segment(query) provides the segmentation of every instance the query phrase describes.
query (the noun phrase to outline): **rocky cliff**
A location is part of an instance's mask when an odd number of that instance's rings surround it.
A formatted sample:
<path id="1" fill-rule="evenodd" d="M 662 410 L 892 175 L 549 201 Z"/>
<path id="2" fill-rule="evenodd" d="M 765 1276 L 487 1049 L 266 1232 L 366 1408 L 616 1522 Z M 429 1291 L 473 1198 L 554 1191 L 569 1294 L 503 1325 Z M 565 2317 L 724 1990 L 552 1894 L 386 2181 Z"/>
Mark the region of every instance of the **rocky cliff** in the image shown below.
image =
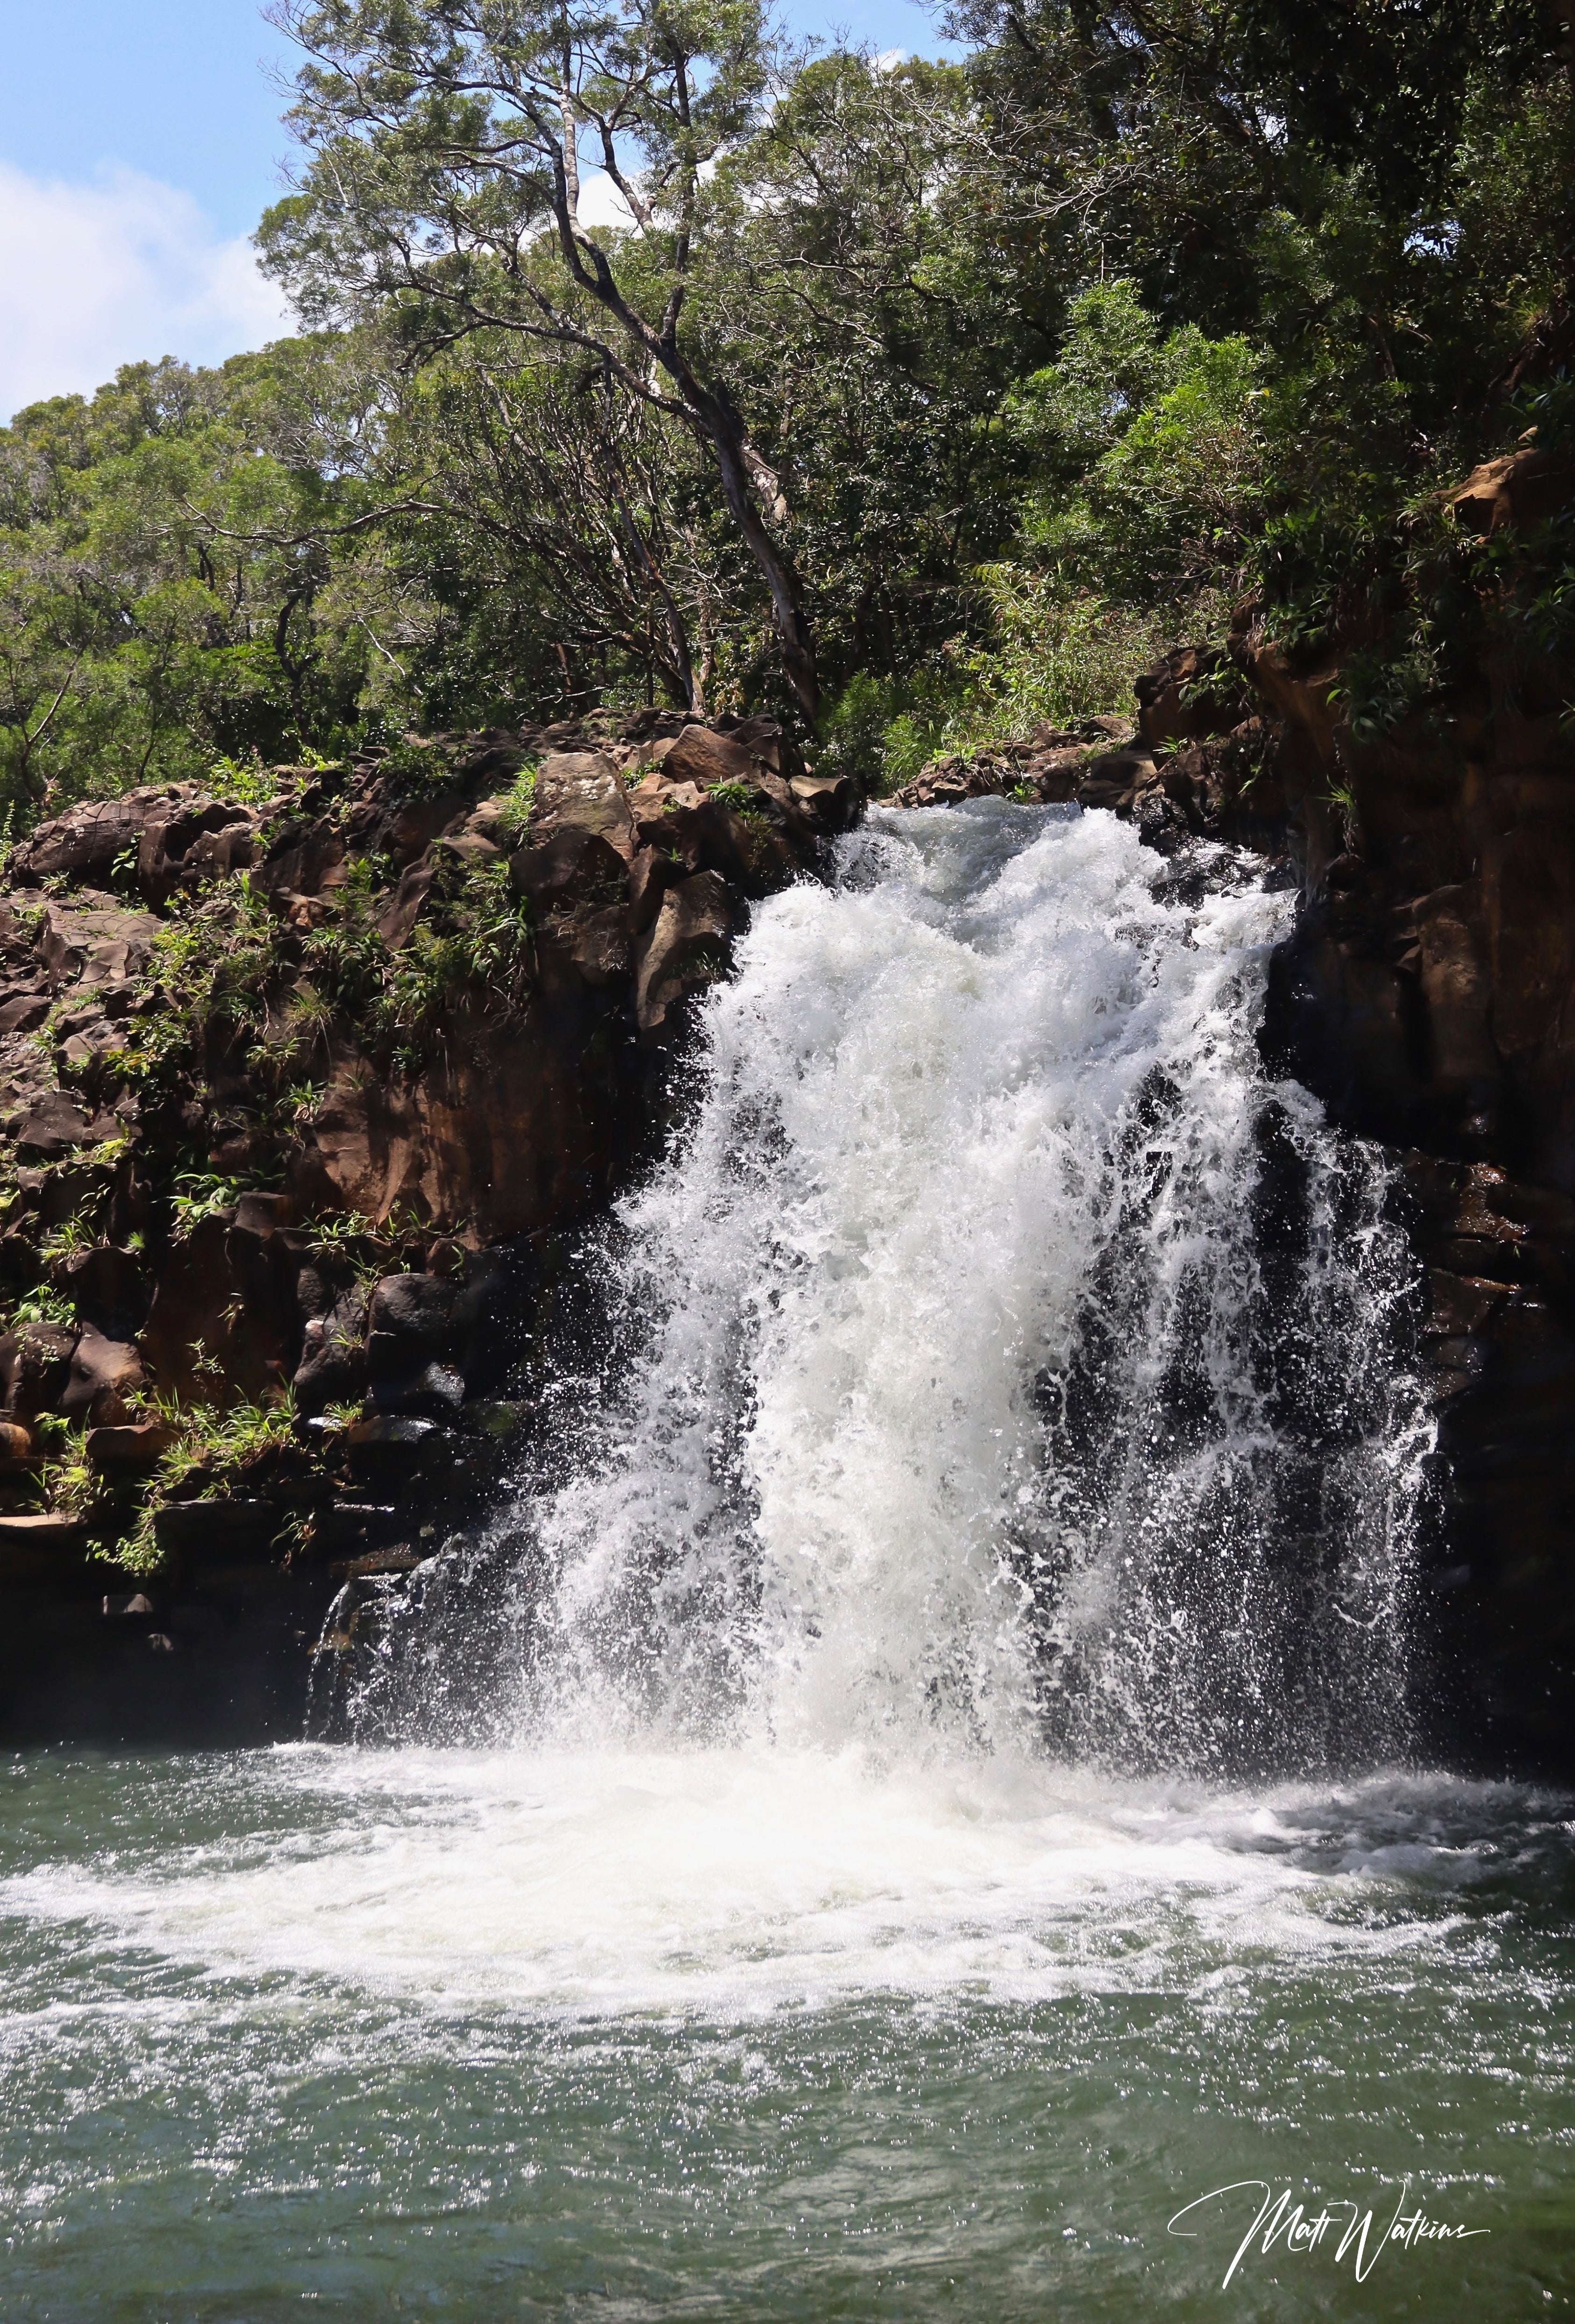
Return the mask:
<path id="1" fill-rule="evenodd" d="M 854 811 L 848 784 L 808 776 L 775 725 L 644 714 L 631 721 L 405 744 L 364 764 L 273 769 L 244 797 L 148 788 L 46 822 L 10 853 L 0 914 L 0 1279 L 11 1322 L 0 1342 L 0 1569 L 12 1614 L 0 1649 L 0 1730 L 14 1736 L 297 1732 L 307 1657 L 332 1592 L 347 1573 L 414 1563 L 454 1508 L 474 1508 L 497 1475 L 518 1411 L 497 1394 L 552 1325 L 559 1238 L 606 1194 L 668 1117 L 668 1058 L 688 998 L 722 973 L 747 902 L 813 867 L 821 841 Z"/>

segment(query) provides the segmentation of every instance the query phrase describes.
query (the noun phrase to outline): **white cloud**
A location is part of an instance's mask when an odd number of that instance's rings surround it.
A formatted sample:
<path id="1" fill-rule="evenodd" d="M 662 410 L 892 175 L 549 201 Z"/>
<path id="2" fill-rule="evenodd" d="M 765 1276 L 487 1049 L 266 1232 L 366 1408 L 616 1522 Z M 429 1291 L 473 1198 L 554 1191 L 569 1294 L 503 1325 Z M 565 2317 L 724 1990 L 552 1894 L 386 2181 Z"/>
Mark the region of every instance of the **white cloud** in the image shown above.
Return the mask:
<path id="1" fill-rule="evenodd" d="M 603 171 L 595 171 L 582 181 L 578 207 L 578 216 L 582 226 L 590 228 L 603 226 L 626 229 L 634 226 L 633 215 L 612 178 Z"/>
<path id="2" fill-rule="evenodd" d="M 91 183 L 39 180 L 0 161 L 0 416 L 52 394 L 94 391 L 123 363 L 168 355 L 206 364 L 280 336 L 292 325 L 281 294 L 260 275 L 248 241 L 221 239 L 194 198 L 179 189 L 122 167 L 107 168 Z"/>

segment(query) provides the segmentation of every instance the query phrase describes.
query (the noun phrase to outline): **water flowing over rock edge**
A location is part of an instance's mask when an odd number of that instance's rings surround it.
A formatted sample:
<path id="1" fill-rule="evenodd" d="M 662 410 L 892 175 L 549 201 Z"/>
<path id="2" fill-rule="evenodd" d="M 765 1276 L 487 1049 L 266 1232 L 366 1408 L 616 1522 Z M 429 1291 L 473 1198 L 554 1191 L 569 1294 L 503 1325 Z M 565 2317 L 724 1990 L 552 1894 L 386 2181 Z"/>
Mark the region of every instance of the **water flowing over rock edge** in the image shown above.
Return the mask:
<path id="1" fill-rule="evenodd" d="M 1230 852 L 1203 845 L 1167 868 L 1117 820 L 981 802 L 956 814 L 880 815 L 840 848 L 836 886 L 795 890 L 759 911 L 732 981 L 705 1004 L 693 1119 L 587 1256 L 583 1298 L 602 1314 L 585 1370 L 557 1383 L 566 1423 L 520 1470 L 513 1508 L 410 1579 L 347 1585 L 316 1711 L 325 1729 L 373 1740 L 765 1737 L 819 1748 L 1055 1749 L 1122 1764 L 1230 1769 L 1371 1763 L 1407 1740 L 1404 1647 L 1421 1477 L 1432 1434 L 1404 1352 L 1413 1281 L 1376 1156 L 1326 1131 L 1303 1093 L 1266 1078 L 1257 1047 L 1268 950 L 1289 919 L 1291 899 Z"/>

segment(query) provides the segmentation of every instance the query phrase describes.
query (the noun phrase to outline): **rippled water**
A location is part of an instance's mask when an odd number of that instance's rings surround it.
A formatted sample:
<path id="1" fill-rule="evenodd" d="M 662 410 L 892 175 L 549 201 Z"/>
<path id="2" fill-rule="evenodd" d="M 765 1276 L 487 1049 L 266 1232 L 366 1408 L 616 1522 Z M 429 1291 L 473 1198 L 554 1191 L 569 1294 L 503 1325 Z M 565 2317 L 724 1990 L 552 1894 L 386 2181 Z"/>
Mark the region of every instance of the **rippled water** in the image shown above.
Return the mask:
<path id="1" fill-rule="evenodd" d="M 356 1584 L 333 1613 L 313 1719 L 339 1741 L 221 1758 L 15 1759 L 0 1778 L 0 2317 L 251 2324 L 287 2316 L 596 2319 L 1521 2318 L 1561 2311 L 1575 2292 L 1575 1801 L 1409 1767 L 1419 1686 L 1412 1580 L 1430 1432 L 1407 1353 L 1414 1285 L 1378 1153 L 1332 1136 L 1305 1093 L 1268 1078 L 1256 1048 L 1266 956 L 1290 908 L 1253 867 L 1214 850 L 1167 869 L 1115 820 L 982 804 L 949 815 L 881 817 L 842 847 L 837 880 L 767 903 L 706 1010 L 674 1149 L 584 1255 L 577 1337 L 537 1373 L 538 1431 L 506 1511 L 404 1581 Z M 1364 2245 L 1338 2249 L 1349 2206 L 1375 2218 Z M 1421 2211 L 1450 2238 L 1385 2231 Z"/>
<path id="2" fill-rule="evenodd" d="M 446 2317 L 1523 2317 L 1561 2310 L 1575 2291 L 1574 1802 L 1417 1775 L 1242 1792 L 1082 1777 L 1027 1762 L 894 1773 L 848 1753 L 383 1753 L 306 1748 L 221 1759 L 14 1762 L 0 1787 L 5 2316 L 268 2320 L 301 2312 Z M 1331 2252 L 1253 2254 L 1225 2294 L 1220 2282 L 1253 2212 L 1239 2194 L 1189 2243 L 1165 2230 L 1183 2203 L 1241 2178 L 1376 2206 L 1380 2232 L 1407 2176 L 1431 2217 L 1490 2232 L 1463 2244 L 1385 2250 L 1359 2287 Z"/>

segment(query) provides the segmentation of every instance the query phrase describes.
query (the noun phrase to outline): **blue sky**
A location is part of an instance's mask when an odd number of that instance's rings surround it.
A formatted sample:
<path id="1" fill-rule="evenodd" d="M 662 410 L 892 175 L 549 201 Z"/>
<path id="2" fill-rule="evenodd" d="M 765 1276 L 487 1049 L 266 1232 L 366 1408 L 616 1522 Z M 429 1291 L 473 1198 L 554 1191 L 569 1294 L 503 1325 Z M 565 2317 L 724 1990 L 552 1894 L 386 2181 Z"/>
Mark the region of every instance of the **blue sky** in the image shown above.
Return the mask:
<path id="1" fill-rule="evenodd" d="M 208 363 L 289 327 L 276 294 L 257 277 L 246 238 L 279 188 L 278 167 L 288 150 L 276 76 L 291 70 L 288 45 L 262 19 L 257 0 L 0 0 L 0 419 L 43 394 L 93 388 L 125 360 L 170 353 Z M 867 0 L 856 10 L 791 0 L 786 21 L 797 34 L 848 32 L 878 47 L 935 53 L 938 45 L 928 10 L 910 0 Z"/>

